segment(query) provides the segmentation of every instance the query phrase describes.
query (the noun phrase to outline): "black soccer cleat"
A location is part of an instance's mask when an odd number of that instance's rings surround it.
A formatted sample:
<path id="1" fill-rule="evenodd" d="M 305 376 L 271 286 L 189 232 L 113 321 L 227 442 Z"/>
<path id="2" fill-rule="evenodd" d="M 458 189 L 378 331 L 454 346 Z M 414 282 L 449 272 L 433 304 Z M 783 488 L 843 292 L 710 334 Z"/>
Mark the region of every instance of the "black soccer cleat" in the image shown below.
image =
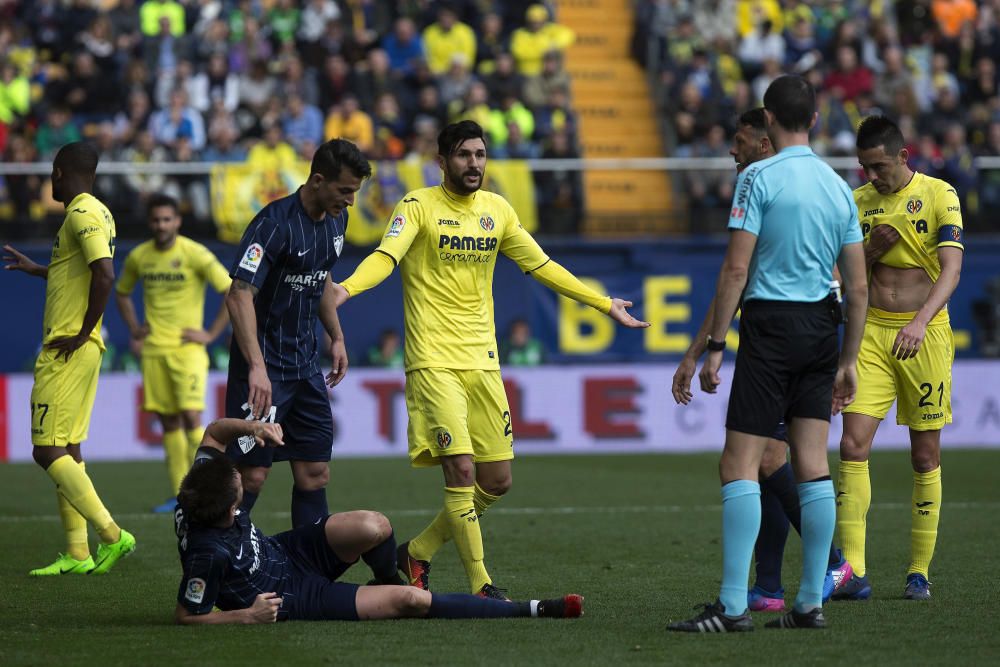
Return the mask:
<path id="1" fill-rule="evenodd" d="M 774 620 L 767 623 L 765 628 L 792 629 L 824 629 L 827 627 L 821 607 L 817 607 L 808 612 L 799 612 L 794 609 Z"/>
<path id="2" fill-rule="evenodd" d="M 538 601 L 537 608 L 537 616 L 541 618 L 577 618 L 583 615 L 583 596 L 576 594 L 569 594 L 561 598 L 544 600 Z"/>
<path id="3" fill-rule="evenodd" d="M 753 631 L 754 627 L 749 613 L 745 612 L 739 616 L 727 616 L 723 606 L 718 599 L 715 603 L 703 605 L 702 613 L 688 620 L 675 622 L 668 624 L 666 630 L 671 631 L 697 633 L 715 633 L 746 632 Z"/>
<path id="4" fill-rule="evenodd" d="M 478 597 L 490 599 L 494 599 L 509 602 L 511 601 L 507 594 L 506 589 L 501 589 L 489 583 L 483 585 L 481 589 L 475 594 Z"/>
<path id="5" fill-rule="evenodd" d="M 412 558 L 409 554 L 408 550 L 409 540 L 399 545 L 397 549 L 397 568 L 401 572 L 406 583 L 423 590 L 429 590 L 429 574 L 431 567 L 430 561 L 423 561 Z"/>

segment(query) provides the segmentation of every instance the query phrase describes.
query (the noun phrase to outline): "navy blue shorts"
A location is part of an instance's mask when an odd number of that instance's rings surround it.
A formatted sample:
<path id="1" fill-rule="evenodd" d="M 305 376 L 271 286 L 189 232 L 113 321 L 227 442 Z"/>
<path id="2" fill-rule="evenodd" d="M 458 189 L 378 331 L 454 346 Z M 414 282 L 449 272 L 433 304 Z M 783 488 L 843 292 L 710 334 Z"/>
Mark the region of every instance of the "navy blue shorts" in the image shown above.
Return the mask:
<path id="1" fill-rule="evenodd" d="M 358 620 L 356 601 L 358 585 L 336 581 L 352 564 L 341 561 L 329 546 L 325 533 L 326 520 L 313 525 L 304 526 L 272 536 L 287 556 L 292 570 L 291 582 L 282 593 L 282 609 L 287 612 L 289 620 Z"/>
<path id="2" fill-rule="evenodd" d="M 322 374 L 318 373 L 302 380 L 279 381 L 272 380 L 272 410 L 265 421 L 277 422 L 282 426 L 285 445 L 277 448 L 252 446 L 251 442 L 241 446 L 239 442 L 228 444 L 227 453 L 239 466 L 258 466 L 271 467 L 272 461 L 295 460 L 328 462 L 332 457 L 333 425 L 330 403 Z M 248 382 L 246 377 L 235 377 L 231 374 L 228 380 L 226 395 L 226 417 L 246 419 L 250 413 L 246 404 L 248 393 Z"/>
<path id="3" fill-rule="evenodd" d="M 787 426 L 783 420 L 777 427 L 771 437 L 772 439 L 788 443 L 788 435 Z"/>

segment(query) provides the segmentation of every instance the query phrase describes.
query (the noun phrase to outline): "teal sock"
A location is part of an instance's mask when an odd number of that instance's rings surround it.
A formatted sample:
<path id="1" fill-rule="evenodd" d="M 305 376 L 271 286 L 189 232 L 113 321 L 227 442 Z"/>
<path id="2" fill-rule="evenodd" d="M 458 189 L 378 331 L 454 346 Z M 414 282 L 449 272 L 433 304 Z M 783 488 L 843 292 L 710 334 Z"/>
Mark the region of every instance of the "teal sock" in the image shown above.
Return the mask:
<path id="1" fill-rule="evenodd" d="M 720 602 L 724 605 L 726 614 L 732 616 L 742 615 L 747 609 L 748 580 L 751 560 L 760 525 L 761 516 L 760 487 L 759 482 L 747 480 L 735 480 L 722 486 L 723 512 L 723 576 L 720 594 Z"/>
<path id="2" fill-rule="evenodd" d="M 795 609 L 800 612 L 805 612 L 822 605 L 822 592 L 836 521 L 836 509 L 834 487 L 831 478 L 827 477 L 809 482 L 798 484 L 801 512 L 801 531 L 803 555 L 803 570 L 799 591 L 795 601 Z"/>

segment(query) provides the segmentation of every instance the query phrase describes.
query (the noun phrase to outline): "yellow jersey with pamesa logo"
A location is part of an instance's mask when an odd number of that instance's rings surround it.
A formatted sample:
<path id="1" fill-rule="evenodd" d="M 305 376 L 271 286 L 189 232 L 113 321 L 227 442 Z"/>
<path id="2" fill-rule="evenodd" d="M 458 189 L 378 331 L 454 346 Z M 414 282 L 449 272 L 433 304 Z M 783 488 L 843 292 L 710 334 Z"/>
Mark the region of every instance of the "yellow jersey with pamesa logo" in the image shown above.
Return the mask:
<path id="1" fill-rule="evenodd" d="M 960 203 L 957 193 L 947 182 L 915 172 L 909 183 L 897 192 L 882 195 L 869 183 L 853 191 L 864 238 L 867 243 L 873 227 L 884 224 L 892 226 L 900 235 L 900 240 L 877 262 L 895 268 L 923 268 L 932 281 L 937 281 L 942 271 L 937 252 L 938 247 L 956 247 L 964 249 L 964 237 Z"/>
<path id="2" fill-rule="evenodd" d="M 48 271 L 43 322 L 43 345 L 56 338 L 75 336 L 80 332 L 88 306 L 91 281 L 90 264 L 97 260 L 113 257 L 116 237 L 115 222 L 110 212 L 99 200 L 89 193 L 80 193 L 66 207 L 66 215 L 54 242 Z M 105 349 L 101 333 L 102 316 L 89 334 L 89 339 L 97 344 L 101 350 Z"/>
<path id="3" fill-rule="evenodd" d="M 444 368 L 460 370 L 499 370 L 494 318 L 493 276 L 498 254 L 502 253 L 514 261 L 525 272 L 533 271 L 549 261 L 547 255 L 520 223 L 514 210 L 504 198 L 494 193 L 482 190 L 467 196 L 455 195 L 440 185 L 409 192 L 396 206 L 378 250 L 392 257 L 399 266 L 403 288 L 405 332 L 405 365 L 407 371 L 423 368 Z"/>

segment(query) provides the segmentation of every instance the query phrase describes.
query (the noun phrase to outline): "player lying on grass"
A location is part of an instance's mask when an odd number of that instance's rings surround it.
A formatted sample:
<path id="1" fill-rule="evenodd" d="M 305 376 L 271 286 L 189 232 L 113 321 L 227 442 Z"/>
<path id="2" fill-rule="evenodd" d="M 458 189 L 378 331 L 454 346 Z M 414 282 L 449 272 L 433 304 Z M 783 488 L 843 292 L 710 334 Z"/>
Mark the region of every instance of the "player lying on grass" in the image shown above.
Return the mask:
<path id="1" fill-rule="evenodd" d="M 183 574 L 179 589 L 175 617 L 180 624 L 269 623 L 282 620 L 372 620 L 414 617 L 440 618 L 577 617 L 582 614 L 582 596 L 568 595 L 558 599 L 510 602 L 462 594 L 434 594 L 404 584 L 397 571 L 395 538 L 389 520 L 380 513 L 364 510 L 334 514 L 317 524 L 304 526 L 268 537 L 253 525 L 248 514 L 239 511 L 243 490 L 239 472 L 224 454 L 226 444 L 244 438 L 254 439 L 256 445 L 282 445 L 281 425 L 224 418 L 209 425 L 194 465 L 181 484 L 175 522 Z M 374 578 L 367 587 L 335 581 L 360 558 L 371 568 Z"/>

